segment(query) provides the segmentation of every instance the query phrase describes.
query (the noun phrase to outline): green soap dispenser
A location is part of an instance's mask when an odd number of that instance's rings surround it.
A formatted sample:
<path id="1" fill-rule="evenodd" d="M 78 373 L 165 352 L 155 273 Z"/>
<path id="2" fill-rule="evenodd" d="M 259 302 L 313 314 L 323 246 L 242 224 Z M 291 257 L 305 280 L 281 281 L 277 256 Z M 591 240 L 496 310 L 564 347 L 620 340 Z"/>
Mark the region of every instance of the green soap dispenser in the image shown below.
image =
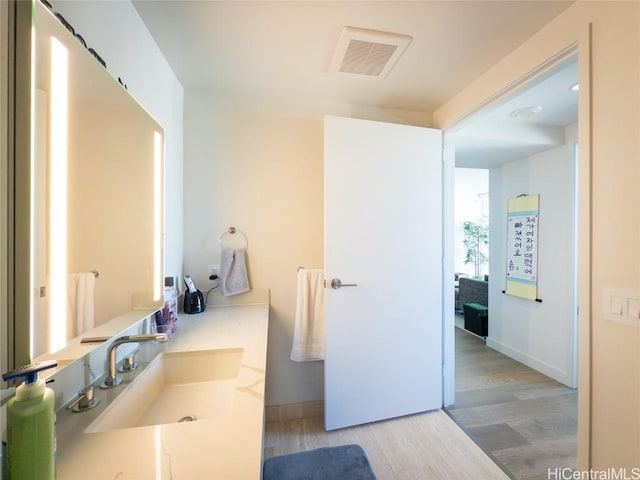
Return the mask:
<path id="1" fill-rule="evenodd" d="M 22 367 L 10 372 L 3 374 L 3 380 L 7 381 L 17 378 L 24 377 L 25 381 L 17 387 L 15 397 L 8 402 L 6 411 L 7 423 L 8 476 L 9 480 L 53 480 L 55 475 L 54 456 L 54 391 L 46 387 L 44 380 L 38 380 L 38 372 L 58 366 L 54 360 Z"/>

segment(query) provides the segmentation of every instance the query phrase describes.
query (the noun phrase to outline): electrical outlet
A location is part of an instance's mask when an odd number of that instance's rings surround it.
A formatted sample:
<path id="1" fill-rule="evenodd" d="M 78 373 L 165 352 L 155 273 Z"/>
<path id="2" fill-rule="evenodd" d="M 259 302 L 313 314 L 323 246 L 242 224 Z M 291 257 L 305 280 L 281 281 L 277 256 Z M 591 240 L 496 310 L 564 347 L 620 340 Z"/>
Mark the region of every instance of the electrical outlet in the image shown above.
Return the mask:
<path id="1" fill-rule="evenodd" d="M 210 283 L 217 283 L 220 279 L 220 265 L 208 265 L 207 268 L 207 282 Z"/>

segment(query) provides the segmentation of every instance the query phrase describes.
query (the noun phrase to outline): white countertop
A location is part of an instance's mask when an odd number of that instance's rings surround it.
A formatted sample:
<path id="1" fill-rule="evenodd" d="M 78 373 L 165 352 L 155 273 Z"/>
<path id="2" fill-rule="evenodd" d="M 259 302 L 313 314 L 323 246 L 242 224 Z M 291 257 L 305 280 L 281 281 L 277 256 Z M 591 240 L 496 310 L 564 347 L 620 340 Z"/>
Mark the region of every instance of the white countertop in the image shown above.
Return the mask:
<path id="1" fill-rule="evenodd" d="M 58 410 L 58 451 L 56 471 L 57 480 L 93 479 L 180 480 L 218 479 L 223 480 L 259 480 L 261 474 L 265 379 L 268 321 L 268 291 L 258 291 L 237 300 L 245 304 L 235 305 L 233 298 L 213 300 L 214 306 L 197 315 L 180 315 L 177 332 L 167 344 L 153 346 L 154 351 L 183 351 L 243 347 L 244 352 L 231 412 L 225 416 L 192 422 L 133 428 L 94 433 L 84 433 L 86 428 L 106 407 L 118 391 L 126 388 L 127 377 L 123 386 L 105 391 L 96 388 L 96 394 L 101 400 L 101 404 L 92 410 L 81 413 L 72 413 L 67 410 Z"/>

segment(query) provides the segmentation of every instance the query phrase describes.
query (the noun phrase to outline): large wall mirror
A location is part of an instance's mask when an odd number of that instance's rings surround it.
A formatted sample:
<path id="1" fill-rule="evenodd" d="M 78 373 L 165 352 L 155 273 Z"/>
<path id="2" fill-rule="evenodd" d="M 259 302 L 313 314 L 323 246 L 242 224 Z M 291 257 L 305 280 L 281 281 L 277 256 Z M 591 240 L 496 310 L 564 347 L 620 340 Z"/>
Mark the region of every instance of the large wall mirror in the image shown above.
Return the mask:
<path id="1" fill-rule="evenodd" d="M 56 358 L 63 365 L 88 352 L 88 347 L 80 344 L 80 338 L 86 336 L 114 336 L 132 323 L 150 315 L 162 306 L 163 286 L 163 129 L 108 72 L 86 40 L 50 7 L 36 2 L 17 2 L 18 10 L 28 3 L 30 24 L 24 25 L 17 21 L 18 29 L 29 28 L 28 38 L 22 31 L 21 39 L 30 46 L 17 54 L 24 56 L 26 49 L 31 60 L 29 69 L 16 63 L 18 77 L 28 75 L 29 95 L 22 100 L 29 112 L 28 122 L 16 114 L 16 130 L 28 128 L 29 135 L 17 135 L 18 141 L 29 145 L 16 145 L 16 218 L 29 219 L 15 230 L 15 364 Z M 28 158 L 20 158 L 20 152 L 28 152 Z"/>

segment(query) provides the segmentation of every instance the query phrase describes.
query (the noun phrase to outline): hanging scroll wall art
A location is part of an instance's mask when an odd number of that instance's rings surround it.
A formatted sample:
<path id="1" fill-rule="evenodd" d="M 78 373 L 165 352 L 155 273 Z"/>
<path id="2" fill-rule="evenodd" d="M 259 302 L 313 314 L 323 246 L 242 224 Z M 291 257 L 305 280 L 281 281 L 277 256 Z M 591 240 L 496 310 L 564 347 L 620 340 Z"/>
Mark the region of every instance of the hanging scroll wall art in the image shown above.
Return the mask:
<path id="1" fill-rule="evenodd" d="M 537 270 L 538 248 L 539 200 L 539 195 L 521 195 L 508 200 L 507 241 L 507 261 L 506 284 L 506 294 L 540 302 L 537 296 Z"/>

